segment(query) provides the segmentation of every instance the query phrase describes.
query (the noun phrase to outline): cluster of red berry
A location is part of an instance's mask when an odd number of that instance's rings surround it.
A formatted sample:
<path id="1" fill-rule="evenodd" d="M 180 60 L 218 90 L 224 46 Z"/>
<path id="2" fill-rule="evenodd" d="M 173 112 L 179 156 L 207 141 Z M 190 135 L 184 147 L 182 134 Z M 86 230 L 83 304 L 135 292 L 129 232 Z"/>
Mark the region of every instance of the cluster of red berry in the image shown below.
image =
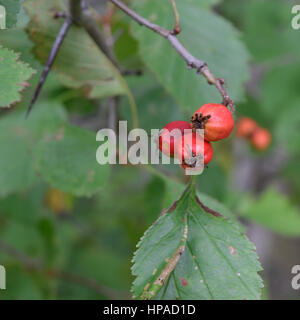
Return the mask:
<path id="1" fill-rule="evenodd" d="M 198 159 L 201 158 L 206 166 L 213 158 L 213 150 L 211 142 L 220 140 L 228 137 L 232 132 L 234 125 L 234 121 L 231 113 L 225 105 L 210 103 L 202 106 L 194 113 L 191 119 L 191 122 L 183 121 L 174 121 L 167 124 L 160 133 L 159 140 L 159 149 L 165 154 L 170 157 L 175 157 L 181 160 L 183 168 L 195 168 Z M 197 133 L 196 129 L 204 129 L 204 136 Z"/>
<path id="2" fill-rule="evenodd" d="M 269 131 L 267 129 L 259 127 L 259 125 L 252 119 L 248 117 L 242 117 L 238 122 L 237 126 L 236 135 L 249 141 L 250 141 L 251 145 L 256 149 L 260 151 L 263 151 L 267 149 L 271 143 L 271 135 Z"/>

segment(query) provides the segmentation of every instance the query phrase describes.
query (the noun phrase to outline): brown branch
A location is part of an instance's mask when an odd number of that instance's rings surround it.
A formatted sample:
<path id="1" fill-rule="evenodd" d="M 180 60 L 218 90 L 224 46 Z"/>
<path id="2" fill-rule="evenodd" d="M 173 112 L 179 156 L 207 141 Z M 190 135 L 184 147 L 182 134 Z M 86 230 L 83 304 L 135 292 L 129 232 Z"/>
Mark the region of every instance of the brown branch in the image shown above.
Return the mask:
<path id="1" fill-rule="evenodd" d="M 41 75 L 39 82 L 36 88 L 29 106 L 26 113 L 26 117 L 28 117 L 38 97 L 45 82 L 53 64 L 60 48 L 72 24 L 72 20 L 71 18 L 67 16 L 59 32 L 53 45 L 49 56 L 46 64 Z M 61 16 L 61 12 L 59 15 Z M 54 17 L 57 18 L 57 16 Z"/>
<path id="2" fill-rule="evenodd" d="M 185 61 L 189 68 L 197 69 L 197 73 L 202 74 L 210 85 L 214 85 L 219 91 L 223 98 L 222 103 L 227 106 L 229 105 L 231 112 L 233 113 L 235 109 L 233 101 L 230 98 L 224 86 L 226 82 L 221 78 L 216 78 L 211 72 L 205 62 L 198 59 L 191 54 L 181 43 L 172 32 L 156 24 L 152 23 L 148 20 L 138 14 L 123 3 L 118 0 L 109 0 L 125 13 L 138 23 L 143 26 L 144 26 L 165 38 L 170 42 L 173 47 L 178 53 Z"/>
<path id="3" fill-rule="evenodd" d="M 35 259 L 29 256 L 10 245 L 2 240 L 0 240 L 0 251 L 2 251 L 9 255 L 24 266 L 28 271 L 38 271 L 43 273 L 47 276 L 55 278 L 60 278 L 65 281 L 86 287 L 94 291 L 100 295 L 107 297 L 111 299 L 116 299 L 120 298 L 120 294 L 124 296 L 123 298 L 128 298 L 128 295 L 118 291 L 116 291 L 101 284 L 91 278 L 63 271 L 53 268 L 47 268 L 42 260 Z"/>

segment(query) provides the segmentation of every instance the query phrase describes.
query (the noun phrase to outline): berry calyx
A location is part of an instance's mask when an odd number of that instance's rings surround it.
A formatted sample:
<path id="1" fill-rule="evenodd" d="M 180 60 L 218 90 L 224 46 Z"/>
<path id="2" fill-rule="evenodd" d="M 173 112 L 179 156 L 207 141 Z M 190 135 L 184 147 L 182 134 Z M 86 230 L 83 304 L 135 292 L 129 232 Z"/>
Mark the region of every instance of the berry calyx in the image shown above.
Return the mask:
<path id="1" fill-rule="evenodd" d="M 187 129 L 191 130 L 192 128 L 191 124 L 189 122 L 185 121 L 174 121 L 169 123 L 164 127 L 160 133 L 159 138 L 159 149 L 166 155 L 170 157 L 174 157 L 174 146 L 175 140 L 182 137 L 184 133 L 184 130 L 188 130 Z"/>
<path id="2" fill-rule="evenodd" d="M 238 121 L 237 125 L 236 130 L 237 137 L 238 135 L 239 137 L 249 139 L 252 135 L 258 128 L 258 124 L 252 119 L 248 117 L 243 117 Z"/>
<path id="3" fill-rule="evenodd" d="M 233 129 L 234 125 L 234 121 L 231 113 L 227 107 L 221 104 L 209 103 L 211 104 L 206 104 L 199 108 L 194 114 L 191 120 L 193 128 L 193 130 L 200 129 L 204 129 L 204 134 L 205 140 L 210 141 L 217 141 L 228 137 L 231 133 Z"/>
<path id="4" fill-rule="evenodd" d="M 201 164 L 207 165 L 211 161 L 213 157 L 213 149 L 210 143 L 204 140 L 203 136 L 199 135 L 194 132 L 188 133 L 182 136 L 180 139 L 176 140 L 175 147 L 175 156 L 182 161 L 182 168 L 189 168 L 202 167 Z"/>
<path id="5" fill-rule="evenodd" d="M 271 136 L 270 132 L 266 129 L 262 128 L 258 128 L 252 135 L 250 140 L 253 147 L 258 150 L 261 151 L 265 150 L 268 148 L 271 143 Z"/>

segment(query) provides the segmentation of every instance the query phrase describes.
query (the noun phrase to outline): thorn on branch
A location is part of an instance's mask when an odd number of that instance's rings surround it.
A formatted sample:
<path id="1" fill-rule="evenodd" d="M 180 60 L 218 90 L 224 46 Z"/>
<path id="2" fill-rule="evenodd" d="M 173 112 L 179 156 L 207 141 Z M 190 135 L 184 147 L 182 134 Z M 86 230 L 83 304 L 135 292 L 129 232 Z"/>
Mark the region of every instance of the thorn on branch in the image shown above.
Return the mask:
<path id="1" fill-rule="evenodd" d="M 230 110 L 232 114 L 235 112 L 235 106 L 233 101 L 229 96 L 227 92 L 224 87 L 225 86 L 226 86 L 225 80 L 222 78 L 218 78 L 215 85 L 221 94 L 223 98 L 222 103 L 223 105 L 228 106 L 229 106 Z"/>
<path id="2" fill-rule="evenodd" d="M 207 64 L 204 62 L 203 61 L 201 65 L 197 67 L 197 73 L 200 74 L 202 73 L 202 69 L 205 67 L 207 67 Z"/>
<path id="3" fill-rule="evenodd" d="M 181 28 L 179 24 L 179 15 L 175 1 L 176 0 L 171 0 L 172 5 L 174 14 L 174 17 L 175 21 L 173 31 L 172 29 L 171 34 L 176 36 L 177 35 L 181 32 Z"/>
<path id="4" fill-rule="evenodd" d="M 67 14 L 64 12 L 55 12 L 53 15 L 54 20 L 55 19 L 62 18 L 67 18 Z"/>
<path id="5" fill-rule="evenodd" d="M 175 26 L 173 30 L 172 29 L 171 34 L 176 36 L 177 35 L 181 32 L 181 27 L 179 26 Z"/>
<path id="6" fill-rule="evenodd" d="M 28 117 L 38 97 L 45 82 L 57 55 L 58 52 L 66 36 L 68 31 L 72 24 L 72 20 L 71 18 L 67 16 L 59 32 L 53 45 L 49 56 L 46 64 L 44 68 L 38 84 L 26 113 L 26 118 Z"/>

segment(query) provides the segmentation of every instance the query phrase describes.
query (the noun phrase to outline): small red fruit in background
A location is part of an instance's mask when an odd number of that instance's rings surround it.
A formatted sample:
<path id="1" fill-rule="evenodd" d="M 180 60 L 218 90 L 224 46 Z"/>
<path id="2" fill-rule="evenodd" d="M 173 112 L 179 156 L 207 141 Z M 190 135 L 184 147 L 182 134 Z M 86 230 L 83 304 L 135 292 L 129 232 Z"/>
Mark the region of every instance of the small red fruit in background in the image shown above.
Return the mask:
<path id="1" fill-rule="evenodd" d="M 232 131 L 234 126 L 234 122 L 232 114 L 226 106 L 220 104 L 210 103 L 211 104 L 206 104 L 199 108 L 193 115 L 192 120 L 193 129 L 204 129 L 205 140 L 210 141 L 217 141 L 226 138 L 230 135 Z"/>
<path id="2" fill-rule="evenodd" d="M 159 149 L 166 155 L 170 157 L 174 157 L 174 143 L 177 138 L 181 138 L 184 133 L 185 128 L 186 129 L 192 129 L 192 127 L 190 123 L 186 121 L 175 121 L 168 123 L 163 129 L 160 134 L 159 139 Z M 178 132 L 174 131 L 173 132 L 171 131 L 175 129 L 179 130 Z"/>
<path id="3" fill-rule="evenodd" d="M 236 128 L 236 133 L 239 137 L 248 139 L 249 138 L 251 137 L 254 132 L 258 129 L 258 124 L 252 119 L 248 117 L 242 117 L 238 122 Z"/>
<path id="4" fill-rule="evenodd" d="M 191 133 L 188 133 L 181 137 L 180 139 L 176 140 L 175 147 L 175 156 L 182 161 L 182 168 L 188 168 L 186 167 L 192 168 L 196 166 L 198 160 L 203 160 L 205 166 L 212 160 L 213 156 L 213 149 L 210 143 L 202 139 L 204 137 L 199 135 L 194 132 Z"/>
<path id="5" fill-rule="evenodd" d="M 271 143 L 271 136 L 270 132 L 266 129 L 262 128 L 259 128 L 252 134 L 251 139 L 251 143 L 254 148 L 260 151 L 262 151 L 268 148 Z"/>

